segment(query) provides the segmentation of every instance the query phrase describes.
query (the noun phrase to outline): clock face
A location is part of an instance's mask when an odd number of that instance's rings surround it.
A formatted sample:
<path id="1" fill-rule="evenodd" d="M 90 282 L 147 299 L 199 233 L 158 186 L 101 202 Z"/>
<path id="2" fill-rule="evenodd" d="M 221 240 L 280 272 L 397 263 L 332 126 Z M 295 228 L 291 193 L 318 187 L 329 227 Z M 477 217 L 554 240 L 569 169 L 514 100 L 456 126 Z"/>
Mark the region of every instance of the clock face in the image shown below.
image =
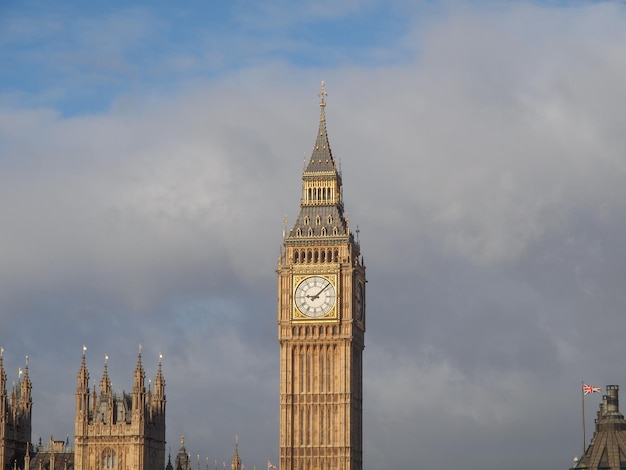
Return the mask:
<path id="1" fill-rule="evenodd" d="M 327 314 L 335 306 L 336 298 L 336 294 L 335 287 L 330 280 L 320 276 L 310 276 L 301 281 L 298 285 L 295 292 L 295 300 L 296 306 L 301 313 L 309 317 L 318 318 Z"/>
<path id="2" fill-rule="evenodd" d="M 364 299 L 363 284 L 359 281 L 357 281 L 357 287 L 355 295 L 355 314 L 357 320 L 362 321 L 363 319 L 364 303 Z"/>

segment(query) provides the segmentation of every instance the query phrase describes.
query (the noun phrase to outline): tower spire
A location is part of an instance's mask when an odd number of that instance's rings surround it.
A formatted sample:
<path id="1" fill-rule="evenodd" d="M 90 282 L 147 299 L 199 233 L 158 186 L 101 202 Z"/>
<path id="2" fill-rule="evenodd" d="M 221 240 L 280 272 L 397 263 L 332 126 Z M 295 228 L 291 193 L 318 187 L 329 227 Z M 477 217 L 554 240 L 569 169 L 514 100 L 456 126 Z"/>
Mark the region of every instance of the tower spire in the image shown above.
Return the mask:
<path id="1" fill-rule="evenodd" d="M 336 171 L 335 165 L 330 147 L 326 126 L 325 108 L 326 106 L 326 97 L 328 94 L 325 90 L 325 82 L 321 81 L 321 90 L 318 95 L 320 98 L 320 117 L 319 128 L 310 161 L 305 171 L 309 172 L 314 171 Z"/>
<path id="2" fill-rule="evenodd" d="M 242 465 L 241 464 L 241 460 L 238 453 L 238 437 L 236 434 L 235 443 L 235 450 L 233 458 L 231 462 L 231 470 L 241 470 Z"/>
<path id="3" fill-rule="evenodd" d="M 0 347 L 0 395 L 4 394 L 5 396 L 6 394 L 6 373 L 4 368 L 3 359 L 4 347 Z"/>
<path id="4" fill-rule="evenodd" d="M 317 95 L 319 96 L 321 100 L 320 103 L 320 107 L 323 108 L 325 107 L 325 98 L 328 94 L 325 90 L 325 82 L 323 79 L 321 82 L 321 90 L 319 94 Z"/>
<path id="5" fill-rule="evenodd" d="M 30 412 L 30 406 L 32 402 L 31 394 L 32 386 L 29 375 L 29 356 L 27 355 L 26 357 L 24 373 L 21 383 L 20 402 L 20 406 L 24 412 Z"/>
<path id="6" fill-rule="evenodd" d="M 136 368 L 134 374 L 134 386 L 139 390 L 143 391 L 145 384 L 145 373 L 143 368 L 142 361 L 141 348 L 142 350 L 141 344 L 139 344 L 139 351 L 138 355 Z"/>
<path id="7" fill-rule="evenodd" d="M 100 382 L 100 394 L 109 394 L 111 390 L 111 383 L 110 379 L 108 375 L 108 362 L 109 356 L 105 353 L 105 359 L 104 366 L 103 375 Z"/>
<path id="8" fill-rule="evenodd" d="M 320 94 L 321 100 L 320 104 L 321 114 L 318 131 L 311 157 L 302 175 L 301 211 L 292 229 L 284 240 L 288 244 L 292 241 L 298 244 L 305 238 L 344 240 L 352 239 L 343 210 L 342 183 L 342 178 L 332 154 L 327 133 L 325 116 L 326 96 L 324 81 L 322 87 Z"/>
<path id="9" fill-rule="evenodd" d="M 164 392 L 165 382 L 162 371 L 162 361 L 163 355 L 159 353 L 159 358 L 157 374 L 154 383 L 155 392 L 155 396 L 164 398 Z"/>
<path id="10" fill-rule="evenodd" d="M 77 387 L 77 392 L 88 392 L 88 386 L 89 376 L 88 371 L 86 365 L 86 351 L 87 347 L 83 344 L 82 359 L 81 366 L 78 373 L 77 381 L 78 381 Z"/>

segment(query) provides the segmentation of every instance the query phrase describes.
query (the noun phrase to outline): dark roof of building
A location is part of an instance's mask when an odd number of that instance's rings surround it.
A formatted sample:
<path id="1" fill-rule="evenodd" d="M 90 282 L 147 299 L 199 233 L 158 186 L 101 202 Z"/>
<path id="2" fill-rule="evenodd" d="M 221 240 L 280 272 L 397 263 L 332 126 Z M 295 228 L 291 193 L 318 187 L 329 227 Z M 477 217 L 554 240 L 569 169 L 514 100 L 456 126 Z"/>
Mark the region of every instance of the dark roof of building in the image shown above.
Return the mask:
<path id="1" fill-rule="evenodd" d="M 589 445 L 581 459 L 572 468 L 581 469 L 601 469 L 605 470 L 625 468 L 626 462 L 626 421 L 619 411 L 619 385 L 608 385 L 597 415 L 594 434 Z"/>
<path id="2" fill-rule="evenodd" d="M 305 172 L 335 172 L 336 170 L 335 164 L 330 146 L 326 127 L 325 108 L 325 103 L 323 100 L 320 104 L 321 110 L 319 128 L 316 138 L 315 144 L 307 167 Z"/>
<path id="3" fill-rule="evenodd" d="M 321 186 L 329 193 L 321 193 L 305 202 L 301 201 L 301 209 L 294 225 L 284 241 L 289 244 L 298 244 L 313 241 L 318 243 L 323 240 L 331 244 L 335 242 L 344 242 L 353 238 L 349 231 L 348 225 L 344 212 L 341 190 L 342 183 L 340 172 L 333 157 L 327 133 L 325 111 L 326 104 L 325 99 L 324 83 L 322 83 L 319 126 L 310 160 L 303 172 L 303 196 L 307 184 L 312 184 L 316 181 L 324 181 L 329 183 Z M 334 192 L 331 197 L 331 187 Z"/>

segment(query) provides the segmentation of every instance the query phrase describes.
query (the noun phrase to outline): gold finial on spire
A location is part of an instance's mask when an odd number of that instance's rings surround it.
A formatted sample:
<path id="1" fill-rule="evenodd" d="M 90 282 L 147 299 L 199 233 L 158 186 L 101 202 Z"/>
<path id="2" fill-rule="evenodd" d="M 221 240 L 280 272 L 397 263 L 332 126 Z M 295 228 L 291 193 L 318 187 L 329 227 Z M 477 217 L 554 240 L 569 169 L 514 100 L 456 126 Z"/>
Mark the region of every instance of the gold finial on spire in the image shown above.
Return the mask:
<path id="1" fill-rule="evenodd" d="M 107 363 L 109 358 L 108 354 L 105 354 L 105 366 Z"/>
<path id="2" fill-rule="evenodd" d="M 321 98 L 320 107 L 325 107 L 325 98 L 328 94 L 325 90 L 325 83 L 323 79 L 321 82 L 321 90 L 319 94 L 317 95 Z"/>
<path id="3" fill-rule="evenodd" d="M 142 347 L 142 345 L 143 344 L 139 343 L 139 348 L 138 346 L 139 351 L 139 355 L 141 355 Z"/>
<path id="4" fill-rule="evenodd" d="M 83 344 L 83 352 L 82 354 L 84 358 L 86 353 L 87 347 L 87 346 Z"/>
<path id="5" fill-rule="evenodd" d="M 29 363 L 29 357 L 30 356 L 26 355 L 25 366 L 28 367 Z"/>
<path id="6" fill-rule="evenodd" d="M 0 358 L 3 357 L 4 349 L 4 347 L 0 347 Z"/>

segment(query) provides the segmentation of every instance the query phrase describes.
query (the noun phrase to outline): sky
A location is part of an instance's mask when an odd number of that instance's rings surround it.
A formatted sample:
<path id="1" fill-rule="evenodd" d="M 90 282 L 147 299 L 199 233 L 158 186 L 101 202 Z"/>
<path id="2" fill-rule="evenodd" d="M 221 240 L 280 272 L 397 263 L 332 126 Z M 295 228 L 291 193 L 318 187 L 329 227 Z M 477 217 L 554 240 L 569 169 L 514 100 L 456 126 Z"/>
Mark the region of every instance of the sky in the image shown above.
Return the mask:
<path id="1" fill-rule="evenodd" d="M 114 390 L 129 392 L 140 343 L 147 378 L 154 378 L 161 353 L 167 393 L 167 449 L 176 454 L 182 434 L 193 460 L 231 462 L 236 435 L 245 467 L 261 467 L 278 457 L 279 361 L 277 335 L 277 263 L 286 216 L 290 226 L 298 213 L 303 162 L 311 155 L 319 120 L 319 84 L 325 80 L 329 141 L 343 173 L 344 201 L 352 230 L 358 230 L 368 276 L 366 348 L 364 352 L 364 468 L 428 469 L 462 466 L 470 470 L 567 468 L 582 449 L 581 383 L 625 385 L 626 281 L 626 7 L 622 2 L 398 0 L 152 2 L 3 1 L 0 7 L 0 337 L 9 383 L 16 380 L 28 354 L 33 391 L 33 440 L 73 437 L 76 378 L 84 345 L 92 384 L 100 380 L 106 354 Z M 585 398 L 588 443 L 600 395 Z"/>

